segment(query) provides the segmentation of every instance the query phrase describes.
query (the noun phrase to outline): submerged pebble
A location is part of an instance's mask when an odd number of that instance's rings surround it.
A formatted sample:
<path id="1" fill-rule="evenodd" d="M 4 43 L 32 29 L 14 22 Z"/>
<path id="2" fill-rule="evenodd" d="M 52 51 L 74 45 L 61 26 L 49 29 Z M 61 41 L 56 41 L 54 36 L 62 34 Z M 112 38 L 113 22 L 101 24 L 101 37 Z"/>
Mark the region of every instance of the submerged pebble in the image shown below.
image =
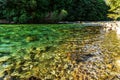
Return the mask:
<path id="1" fill-rule="evenodd" d="M 119 57 L 115 59 L 115 64 L 116 68 L 120 71 L 120 57 Z"/>

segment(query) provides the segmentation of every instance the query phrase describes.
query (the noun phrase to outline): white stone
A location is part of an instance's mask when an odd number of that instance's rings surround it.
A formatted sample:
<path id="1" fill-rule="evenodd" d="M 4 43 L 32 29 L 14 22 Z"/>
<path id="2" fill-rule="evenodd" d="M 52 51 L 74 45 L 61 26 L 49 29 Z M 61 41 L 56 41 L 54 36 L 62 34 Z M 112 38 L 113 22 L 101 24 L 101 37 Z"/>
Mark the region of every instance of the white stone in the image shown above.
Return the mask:
<path id="1" fill-rule="evenodd" d="M 116 59 L 115 64 L 116 67 L 119 71 L 120 69 L 120 59 Z"/>

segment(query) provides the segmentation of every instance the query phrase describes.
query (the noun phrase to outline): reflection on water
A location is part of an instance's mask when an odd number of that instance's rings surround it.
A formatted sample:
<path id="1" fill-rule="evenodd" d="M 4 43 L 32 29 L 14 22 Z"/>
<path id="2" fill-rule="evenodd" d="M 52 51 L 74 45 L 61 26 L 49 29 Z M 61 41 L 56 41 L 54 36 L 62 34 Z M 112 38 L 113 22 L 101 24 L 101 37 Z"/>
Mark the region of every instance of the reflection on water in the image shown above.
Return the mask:
<path id="1" fill-rule="evenodd" d="M 101 31 L 101 27 L 84 27 L 84 28 L 79 25 L 77 25 L 67 26 L 63 25 L 56 27 L 58 25 L 40 25 L 32 27 L 34 26 L 25 27 L 21 26 L 11 27 L 0 27 L 0 57 L 0 75 L 1 79 L 6 79 L 17 80 L 21 79 L 26 80 L 33 79 L 31 80 L 49 79 L 54 80 L 52 79 L 64 80 L 68 79 L 73 80 L 81 78 L 81 80 L 82 80 L 81 75 L 87 79 L 89 80 L 93 79 L 94 80 L 107 80 L 105 79 L 113 80 L 120 79 L 119 77 L 117 77 L 120 73 L 119 69 L 120 59 L 120 34 L 119 34 L 114 31 L 110 31 L 106 33 L 103 31 Z"/>

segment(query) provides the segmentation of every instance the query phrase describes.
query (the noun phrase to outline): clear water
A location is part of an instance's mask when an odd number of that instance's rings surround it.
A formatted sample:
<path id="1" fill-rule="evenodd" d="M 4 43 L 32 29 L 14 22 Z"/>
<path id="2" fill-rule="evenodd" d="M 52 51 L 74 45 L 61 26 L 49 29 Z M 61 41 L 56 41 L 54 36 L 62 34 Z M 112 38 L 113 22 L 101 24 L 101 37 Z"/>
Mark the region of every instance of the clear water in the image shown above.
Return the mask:
<path id="1" fill-rule="evenodd" d="M 0 72 L 1 79 L 6 78 L 9 76 L 10 79 L 17 79 L 15 80 L 22 79 L 30 79 L 31 77 L 32 76 L 37 77 L 41 79 L 45 79 L 46 77 L 52 69 L 50 66 L 51 64 L 55 63 L 53 67 L 57 65 L 55 61 L 57 56 L 58 58 L 60 57 L 55 55 L 57 54 L 63 56 L 67 53 L 71 53 L 71 57 L 70 55 L 71 60 L 77 61 L 76 62 L 76 64 L 82 63 L 90 61 L 97 64 L 96 60 L 101 62 L 105 62 L 106 66 L 108 64 L 116 66 L 120 64 L 116 63 L 115 62 L 115 61 L 120 59 L 119 57 L 120 55 L 120 40 L 119 35 L 117 35 L 115 31 L 104 32 L 101 27 L 83 27 L 80 25 L 74 25 L 56 24 L 52 25 L 48 24 L 49 25 L 4 25 L 0 26 L 0 68 L 1 74 Z M 81 58 L 74 59 L 74 57 L 73 53 L 80 53 L 80 55 L 76 55 L 80 57 Z M 111 70 L 110 68 L 111 72 L 116 72 L 114 73 L 119 74 L 119 69 L 117 70 Z M 43 70 L 49 68 L 49 69 L 45 74 Z M 58 61 L 57 59 L 57 63 L 61 64 L 63 63 Z M 50 79 L 54 79 L 56 77 L 50 77 Z M 69 60 L 66 64 L 67 65 L 69 64 Z M 65 78 L 68 75 L 66 74 Z M 114 68 L 118 68 L 120 67 L 116 67 Z M 52 74 L 49 76 L 53 76 Z M 111 76 L 115 76 L 117 75 L 113 75 Z M 65 66 L 65 63 L 64 65 L 61 66 Z M 92 56 L 96 55 L 95 56 L 95 57 Z M 24 76 L 27 75 L 26 77 Z M 112 75 L 107 75 L 110 76 Z"/>

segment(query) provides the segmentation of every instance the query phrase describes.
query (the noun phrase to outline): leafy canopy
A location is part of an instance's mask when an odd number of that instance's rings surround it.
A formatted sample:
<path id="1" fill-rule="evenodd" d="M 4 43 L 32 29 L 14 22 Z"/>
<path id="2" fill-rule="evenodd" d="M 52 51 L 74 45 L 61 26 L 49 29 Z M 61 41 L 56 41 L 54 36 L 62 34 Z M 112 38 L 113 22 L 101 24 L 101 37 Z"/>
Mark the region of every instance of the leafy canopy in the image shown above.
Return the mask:
<path id="1" fill-rule="evenodd" d="M 113 18 L 111 19 L 117 20 L 120 16 L 120 0 L 108 0 L 107 3 L 110 8 L 109 11 L 108 17 Z"/>
<path id="2" fill-rule="evenodd" d="M 103 20 L 107 19 L 107 15 L 106 15 L 108 11 L 108 6 L 106 5 L 104 0 L 73 0 L 71 5 L 70 6 L 72 7 L 68 8 L 69 19 L 70 18 L 72 20 Z"/>
<path id="3" fill-rule="evenodd" d="M 0 0 L 0 19 L 5 19 L 11 22 L 20 23 L 36 23 L 45 22 L 49 21 L 55 23 L 53 22 L 57 22 L 61 20 L 75 21 L 82 20 L 84 21 L 89 20 L 89 21 L 96 20 L 105 20 L 109 19 L 107 17 L 108 11 L 108 7 L 105 3 L 104 0 Z"/>

